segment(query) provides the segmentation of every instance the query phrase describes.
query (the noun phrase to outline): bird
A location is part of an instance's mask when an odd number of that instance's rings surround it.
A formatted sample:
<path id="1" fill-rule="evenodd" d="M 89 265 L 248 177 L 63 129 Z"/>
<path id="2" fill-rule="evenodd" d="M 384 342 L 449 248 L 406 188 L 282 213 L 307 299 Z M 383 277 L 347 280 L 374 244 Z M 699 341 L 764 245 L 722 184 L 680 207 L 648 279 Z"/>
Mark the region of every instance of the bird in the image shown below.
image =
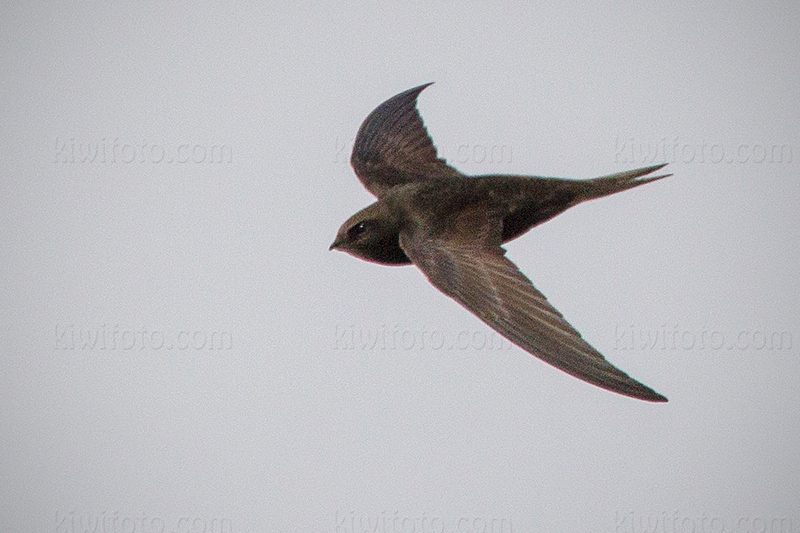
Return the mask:
<path id="1" fill-rule="evenodd" d="M 612 194 L 668 177 L 672 174 L 651 175 L 664 167 L 666 163 L 590 179 L 575 179 L 514 175 L 465 175 L 440 158 L 417 108 L 417 96 L 434 82 L 406 90 L 383 102 L 364 119 L 355 138 L 350 162 L 359 181 L 378 200 L 353 215 L 342 224 L 329 250 L 340 250 L 362 260 L 385 265 L 417 265 L 430 283 L 521 349 L 568 374 L 612 392 L 650 402 L 667 402 L 667 398 L 615 367 L 580 335 L 506 255 L 503 245 L 579 203 Z"/>

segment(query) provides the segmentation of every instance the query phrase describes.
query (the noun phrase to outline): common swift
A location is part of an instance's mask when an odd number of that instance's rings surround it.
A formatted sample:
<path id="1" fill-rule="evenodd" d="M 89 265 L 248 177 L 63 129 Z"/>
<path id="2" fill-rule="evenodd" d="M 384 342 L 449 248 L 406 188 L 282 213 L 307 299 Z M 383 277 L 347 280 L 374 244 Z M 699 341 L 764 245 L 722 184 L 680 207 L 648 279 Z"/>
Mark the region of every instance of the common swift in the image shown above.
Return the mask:
<path id="1" fill-rule="evenodd" d="M 437 157 L 437 153 L 415 104 L 418 96 L 431 82 L 405 91 L 385 101 L 367 116 L 357 133 L 350 161 L 359 180 L 378 200 L 349 218 L 340 228 L 331 247 L 365 260 L 386 265 L 415 264 L 432 284 L 520 348 L 579 379 L 620 394 L 652 402 L 664 402 L 668 399 L 614 367 L 578 333 L 505 255 L 504 244 L 575 205 L 664 178 L 671 174 L 641 178 L 666 166 L 657 165 L 586 180 L 514 175 L 466 176 Z"/>

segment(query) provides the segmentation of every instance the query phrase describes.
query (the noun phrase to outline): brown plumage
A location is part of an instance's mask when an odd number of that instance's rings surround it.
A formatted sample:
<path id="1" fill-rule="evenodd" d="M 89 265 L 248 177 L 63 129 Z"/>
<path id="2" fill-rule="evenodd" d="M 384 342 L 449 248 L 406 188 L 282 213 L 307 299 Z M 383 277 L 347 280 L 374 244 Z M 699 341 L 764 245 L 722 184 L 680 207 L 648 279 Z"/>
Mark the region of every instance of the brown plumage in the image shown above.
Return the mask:
<path id="1" fill-rule="evenodd" d="M 664 167 L 658 165 L 587 180 L 577 180 L 509 175 L 465 176 L 438 157 L 415 105 L 418 94 L 431 83 L 402 92 L 375 108 L 360 126 L 350 161 L 362 184 L 379 199 L 354 215 L 341 226 L 332 247 L 366 260 L 388 265 L 416 264 L 434 286 L 455 300 L 516 345 L 548 363 L 582 380 L 621 394 L 653 402 L 666 402 L 666 398 L 614 367 L 574 329 L 507 257 L 502 245 L 580 202 L 604 196 L 669 176 L 665 175 L 638 179 Z"/>

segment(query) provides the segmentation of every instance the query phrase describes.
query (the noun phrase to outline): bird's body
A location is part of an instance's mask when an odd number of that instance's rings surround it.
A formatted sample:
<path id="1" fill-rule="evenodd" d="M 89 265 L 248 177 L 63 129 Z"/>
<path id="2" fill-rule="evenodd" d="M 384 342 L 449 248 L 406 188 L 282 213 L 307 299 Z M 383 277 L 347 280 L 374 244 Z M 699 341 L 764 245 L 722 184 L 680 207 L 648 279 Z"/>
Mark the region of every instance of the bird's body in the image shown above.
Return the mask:
<path id="1" fill-rule="evenodd" d="M 426 219 L 425 224 L 444 232 L 452 222 L 450 214 L 473 209 L 483 210 L 499 220 L 502 226 L 501 243 L 505 243 L 522 235 L 534 227 L 552 218 L 581 201 L 623 190 L 618 188 L 608 192 L 590 180 L 571 180 L 556 178 L 504 175 L 471 176 L 467 179 L 432 179 L 397 186 L 379 200 L 395 218 L 397 237 L 402 229 Z M 385 243 L 369 243 L 375 246 L 361 258 L 378 263 L 392 265 L 411 264 L 396 239 L 392 239 L 394 245 L 387 248 Z M 634 186 L 648 181 L 634 182 Z"/>
<path id="2" fill-rule="evenodd" d="M 637 179 L 663 167 L 659 165 L 588 180 L 578 180 L 510 175 L 465 176 L 439 159 L 416 109 L 416 97 L 428 84 L 401 93 L 383 103 L 370 114 L 359 129 L 351 161 L 361 182 L 378 197 L 378 201 L 355 214 L 342 225 L 331 248 L 340 249 L 364 260 L 390 265 L 416 264 L 435 286 L 457 301 L 497 331 L 530 353 L 579 378 L 615 392 L 650 401 L 667 401 L 664 397 L 620 371 L 589 345 L 504 254 L 503 245 L 578 203 L 628 189 L 666 176 Z"/>

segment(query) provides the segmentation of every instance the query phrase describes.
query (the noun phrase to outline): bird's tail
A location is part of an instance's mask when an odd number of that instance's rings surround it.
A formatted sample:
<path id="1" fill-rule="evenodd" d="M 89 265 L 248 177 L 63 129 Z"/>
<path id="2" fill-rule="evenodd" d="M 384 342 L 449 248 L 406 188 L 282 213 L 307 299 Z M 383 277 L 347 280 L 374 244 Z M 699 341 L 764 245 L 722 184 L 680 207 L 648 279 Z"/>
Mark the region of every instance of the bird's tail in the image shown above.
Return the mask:
<path id="1" fill-rule="evenodd" d="M 579 195 L 579 202 L 602 197 L 670 176 L 671 174 L 660 175 L 643 179 L 636 179 L 652 173 L 666 166 L 666 163 L 662 164 L 618 173 L 587 180 L 582 180 Z"/>

